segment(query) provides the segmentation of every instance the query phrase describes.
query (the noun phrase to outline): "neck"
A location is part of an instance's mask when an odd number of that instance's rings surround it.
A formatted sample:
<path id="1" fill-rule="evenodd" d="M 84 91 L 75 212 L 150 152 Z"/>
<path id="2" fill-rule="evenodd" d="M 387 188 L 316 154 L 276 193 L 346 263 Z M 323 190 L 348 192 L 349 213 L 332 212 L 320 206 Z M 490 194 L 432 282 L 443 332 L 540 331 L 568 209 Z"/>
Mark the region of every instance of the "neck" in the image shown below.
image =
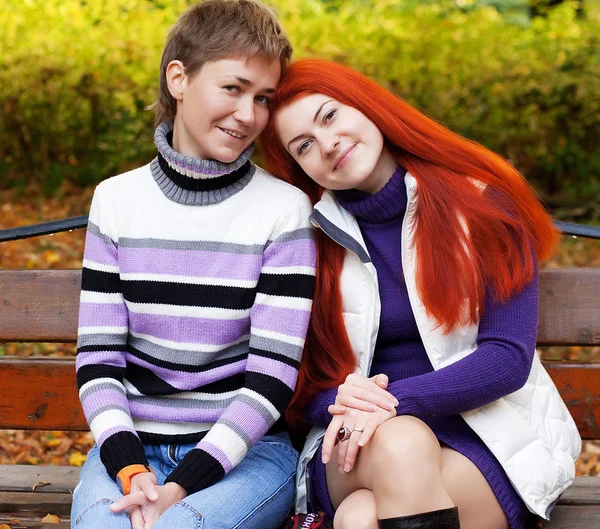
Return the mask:
<path id="1" fill-rule="evenodd" d="M 254 173 L 254 168 L 249 159 L 253 149 L 253 145 L 246 149 L 238 159 L 231 163 L 226 163 L 210 160 L 204 160 L 182 154 L 173 148 L 173 122 L 163 122 L 155 131 L 155 143 L 158 149 L 158 155 L 152 163 L 151 168 L 155 180 L 165 195 L 171 200 L 188 205 L 206 205 L 221 202 L 239 191 L 248 184 Z"/>
<path id="2" fill-rule="evenodd" d="M 384 144 L 384 146 L 378 161 L 370 177 L 364 183 L 357 187 L 358 190 L 372 194 L 379 192 L 389 181 L 397 168 L 398 164 Z"/>

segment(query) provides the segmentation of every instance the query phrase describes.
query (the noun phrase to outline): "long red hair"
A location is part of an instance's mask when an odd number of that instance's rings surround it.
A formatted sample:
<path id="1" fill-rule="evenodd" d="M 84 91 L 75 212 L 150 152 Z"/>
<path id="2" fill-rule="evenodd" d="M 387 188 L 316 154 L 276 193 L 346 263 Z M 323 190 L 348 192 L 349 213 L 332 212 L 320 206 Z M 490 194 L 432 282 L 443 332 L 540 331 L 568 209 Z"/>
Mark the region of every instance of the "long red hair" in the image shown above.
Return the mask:
<path id="1" fill-rule="evenodd" d="M 505 300 L 532 280 L 535 268 L 535 259 L 542 260 L 548 257 L 559 235 L 549 216 L 522 175 L 504 159 L 485 148 L 450 131 L 390 92 L 352 69 L 329 61 L 314 59 L 304 59 L 292 63 L 284 73 L 272 102 L 271 119 L 261 138 L 261 148 L 267 168 L 273 174 L 305 191 L 314 203 L 318 201 L 323 191 L 298 165 L 279 140 L 275 124 L 277 111 L 308 94 L 320 93 L 359 110 L 380 129 L 394 158 L 416 178 L 418 201 L 414 237 L 417 259 L 416 282 L 419 294 L 427 311 L 447 332 L 460 325 L 477 321 L 483 309 L 485 284 L 497 299 Z M 339 385 L 355 368 L 355 361 L 342 319 L 342 304 L 339 282 L 345 250 L 319 231 L 317 236 L 318 254 L 315 300 L 296 392 L 287 413 L 291 426 L 301 425 L 303 409 L 318 391 Z M 484 186 L 492 192 L 481 192 Z"/>

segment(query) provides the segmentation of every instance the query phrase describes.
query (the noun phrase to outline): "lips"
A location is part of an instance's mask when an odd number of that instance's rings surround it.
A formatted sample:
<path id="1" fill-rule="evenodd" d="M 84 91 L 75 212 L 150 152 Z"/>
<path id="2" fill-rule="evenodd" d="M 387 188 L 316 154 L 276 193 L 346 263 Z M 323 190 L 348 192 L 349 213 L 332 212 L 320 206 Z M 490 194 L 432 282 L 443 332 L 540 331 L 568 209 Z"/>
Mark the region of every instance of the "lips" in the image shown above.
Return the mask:
<path id="1" fill-rule="evenodd" d="M 248 136 L 247 135 L 235 130 L 218 127 L 220 130 L 229 136 L 236 139 L 244 139 Z"/>
<path id="2" fill-rule="evenodd" d="M 345 164 L 349 161 L 353 154 L 356 148 L 357 144 L 355 143 L 345 150 L 338 159 L 335 164 L 333 169 L 334 171 L 343 168 Z"/>

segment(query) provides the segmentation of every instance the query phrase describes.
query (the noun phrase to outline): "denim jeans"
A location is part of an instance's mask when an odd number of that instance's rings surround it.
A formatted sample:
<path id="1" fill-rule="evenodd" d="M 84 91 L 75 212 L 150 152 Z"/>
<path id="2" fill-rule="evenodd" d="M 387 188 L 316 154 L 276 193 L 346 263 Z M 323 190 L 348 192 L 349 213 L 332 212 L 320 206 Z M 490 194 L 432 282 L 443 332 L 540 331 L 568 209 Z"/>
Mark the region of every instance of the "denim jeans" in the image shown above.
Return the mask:
<path id="1" fill-rule="evenodd" d="M 237 466 L 220 481 L 208 488 L 188 496 L 165 511 L 154 526 L 154 529 L 276 529 L 281 526 L 293 502 L 295 486 L 294 482 L 298 455 L 292 446 L 288 435 L 284 433 L 263 437 Z M 71 515 L 71 527 L 79 529 L 132 529 L 128 513 L 112 513 L 108 507 L 122 496 L 120 486 L 109 477 L 101 461 L 99 448 L 95 445 L 90 451 L 81 472 L 80 482 L 74 491 Z M 169 453 L 170 445 L 147 445 L 145 449 L 148 460 L 161 485 L 177 464 L 196 444 L 172 446 Z"/>

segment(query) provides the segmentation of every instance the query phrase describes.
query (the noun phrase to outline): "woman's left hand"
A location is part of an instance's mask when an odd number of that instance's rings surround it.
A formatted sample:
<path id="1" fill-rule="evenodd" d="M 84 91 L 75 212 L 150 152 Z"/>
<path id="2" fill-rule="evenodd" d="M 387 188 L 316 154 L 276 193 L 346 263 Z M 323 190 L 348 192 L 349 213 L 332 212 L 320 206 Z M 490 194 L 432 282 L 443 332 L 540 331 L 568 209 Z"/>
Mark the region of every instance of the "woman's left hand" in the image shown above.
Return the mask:
<path id="1" fill-rule="evenodd" d="M 359 410 L 352 408 L 348 408 L 341 414 L 335 414 L 327 429 L 323 440 L 322 453 L 322 460 L 325 465 L 331 458 L 337 439 L 338 433 L 344 426 L 350 430 L 350 438 L 344 441 L 339 441 L 337 466 L 340 473 L 350 472 L 354 466 L 359 449 L 368 442 L 377 428 L 386 421 L 396 416 L 396 410 L 387 410 L 380 408 L 373 412 Z"/>
<path id="2" fill-rule="evenodd" d="M 157 486 L 156 489 L 159 497 L 155 500 L 149 500 L 142 490 L 136 491 L 124 496 L 117 502 L 110 506 L 110 510 L 114 512 L 121 512 L 129 508 L 139 508 L 143 519 L 143 529 L 151 529 L 163 512 L 176 503 L 186 497 L 186 490 L 175 482 L 170 482 L 162 486 Z"/>

